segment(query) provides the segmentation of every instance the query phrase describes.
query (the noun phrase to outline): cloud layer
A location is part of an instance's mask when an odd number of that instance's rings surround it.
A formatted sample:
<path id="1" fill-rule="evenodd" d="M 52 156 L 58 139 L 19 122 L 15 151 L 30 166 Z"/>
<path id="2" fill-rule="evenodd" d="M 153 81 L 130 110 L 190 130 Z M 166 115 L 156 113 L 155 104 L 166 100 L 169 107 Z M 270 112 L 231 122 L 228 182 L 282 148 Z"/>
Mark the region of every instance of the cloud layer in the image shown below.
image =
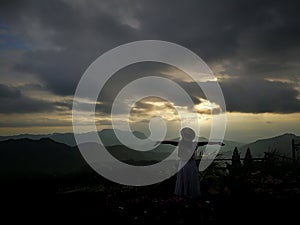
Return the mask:
<path id="1" fill-rule="evenodd" d="M 29 74 L 42 83 L 45 90 L 61 97 L 73 95 L 79 79 L 90 63 L 106 51 L 121 44 L 133 41 L 147 39 L 159 39 L 177 43 L 189 48 L 200 56 L 213 68 L 219 68 L 215 72 L 219 78 L 219 82 L 223 91 L 228 111 L 260 113 L 267 112 L 282 113 L 299 112 L 300 63 L 300 22 L 298 9 L 300 5 L 298 1 L 248 1 L 231 0 L 227 1 L 121 1 L 59 1 L 43 2 L 26 0 L 28 1 L 2 1 L 0 9 L 1 16 L 0 31 L 0 50 L 19 52 L 20 57 L 6 64 L 6 68 L 0 69 L 0 76 L 11 77 L 0 81 L 0 97 L 2 106 L 0 113 L 19 113 L 55 111 L 60 106 L 70 111 L 70 102 L 53 102 L 27 96 L 19 90 L 17 86 L 8 85 L 15 74 L 24 74 L 24 83 Z M 101 93 L 106 100 L 98 109 L 107 113 L 116 91 L 135 78 L 134 72 L 139 71 L 144 74 L 162 74 L 169 68 L 154 64 L 141 66 L 135 71 L 128 71 L 125 79 L 114 81 L 114 89 L 109 88 Z M 177 82 L 189 91 L 197 104 L 204 96 L 193 83 L 177 79 Z M 6 38 L 14 39 L 13 43 Z"/>

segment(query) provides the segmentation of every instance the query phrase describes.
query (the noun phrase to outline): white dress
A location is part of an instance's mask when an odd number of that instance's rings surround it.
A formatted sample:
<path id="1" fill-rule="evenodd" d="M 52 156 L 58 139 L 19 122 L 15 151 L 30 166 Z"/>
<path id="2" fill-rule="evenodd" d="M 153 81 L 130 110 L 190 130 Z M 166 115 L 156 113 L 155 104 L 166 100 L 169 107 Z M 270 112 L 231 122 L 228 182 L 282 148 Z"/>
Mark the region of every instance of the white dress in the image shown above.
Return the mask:
<path id="1" fill-rule="evenodd" d="M 178 147 L 178 154 L 180 158 L 178 170 L 176 183 L 175 188 L 175 193 L 176 195 L 185 196 L 192 198 L 196 198 L 200 197 L 200 183 L 198 170 L 195 159 L 194 155 L 194 151 L 195 151 L 197 146 L 197 142 L 192 142 L 180 141 Z M 185 157 L 181 154 L 181 151 L 189 151 L 191 156 L 192 153 L 192 157 L 189 159 Z"/>

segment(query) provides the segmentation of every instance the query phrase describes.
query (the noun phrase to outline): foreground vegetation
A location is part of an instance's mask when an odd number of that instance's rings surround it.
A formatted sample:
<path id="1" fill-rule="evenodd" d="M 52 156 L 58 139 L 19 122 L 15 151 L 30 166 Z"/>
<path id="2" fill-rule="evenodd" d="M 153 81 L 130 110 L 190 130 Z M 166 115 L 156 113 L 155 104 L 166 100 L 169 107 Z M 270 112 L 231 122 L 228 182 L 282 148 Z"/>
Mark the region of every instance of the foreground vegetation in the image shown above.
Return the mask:
<path id="1" fill-rule="evenodd" d="M 275 160 L 257 162 L 253 161 L 246 165 L 239 162 L 236 168 L 233 160 L 228 168 L 221 167 L 215 162 L 206 170 L 200 173 L 202 198 L 196 201 L 176 196 L 173 193 L 176 176 L 161 183 L 144 187 L 133 187 L 116 184 L 106 180 L 93 172 L 64 177 L 53 177 L 45 179 L 7 180 L 1 180 L 1 206 L 3 215 L 20 214 L 31 217 L 44 215 L 52 218 L 64 216 L 69 218 L 86 217 L 93 217 L 118 222 L 129 222 L 133 224 L 141 224 L 159 222 L 170 222 L 178 224 L 194 221 L 198 221 L 207 224 L 230 222 L 237 222 L 242 220 L 253 221 L 263 221 L 267 222 L 280 220 L 287 221 L 297 218 L 297 207 L 293 207 L 300 199 L 300 167 L 298 163 L 292 163 L 288 161 Z"/>

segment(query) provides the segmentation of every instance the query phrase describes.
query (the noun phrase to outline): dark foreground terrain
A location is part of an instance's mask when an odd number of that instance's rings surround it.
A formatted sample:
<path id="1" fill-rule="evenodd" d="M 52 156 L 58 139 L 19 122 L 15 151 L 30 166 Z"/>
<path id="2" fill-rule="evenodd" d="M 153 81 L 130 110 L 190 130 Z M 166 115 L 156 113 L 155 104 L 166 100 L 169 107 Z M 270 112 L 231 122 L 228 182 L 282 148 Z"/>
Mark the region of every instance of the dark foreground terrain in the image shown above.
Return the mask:
<path id="1" fill-rule="evenodd" d="M 63 218 L 68 220 L 91 219 L 101 222 L 110 223 L 119 222 L 131 224 L 152 224 L 162 222 L 174 224 L 191 223 L 207 224 L 246 223 L 268 223 L 283 222 L 299 221 L 300 180 L 300 165 L 298 161 L 292 162 L 288 157 L 278 157 L 274 154 L 259 160 L 252 158 L 249 150 L 248 158 L 241 160 L 237 149 L 233 150 L 232 159 L 227 162 L 227 167 L 216 161 L 207 169 L 200 174 L 202 198 L 193 201 L 173 195 L 176 177 L 174 176 L 158 184 L 142 187 L 133 187 L 116 184 L 105 179 L 93 171 L 84 160 L 76 147 L 71 147 L 45 138 L 38 140 L 23 139 L 19 140 L 9 140 L 0 142 L 0 219 L 9 221 L 16 220 L 37 220 L 40 224 L 50 220 L 58 221 Z M 115 157 L 123 157 L 119 149 L 112 148 L 111 150 Z M 138 165 L 143 161 L 139 160 L 130 163 Z"/>
<path id="2" fill-rule="evenodd" d="M 161 183 L 144 187 L 132 187 L 115 184 L 106 180 L 93 172 L 76 176 L 59 178 L 55 177 L 44 179 L 2 180 L 1 187 L 1 217 L 13 220 L 37 220 L 44 219 L 49 220 L 63 218 L 70 220 L 85 219 L 96 219 L 100 222 L 109 221 L 109 223 L 118 222 L 133 224 L 152 224 L 158 222 L 164 222 L 178 224 L 196 222 L 200 224 L 209 224 L 235 222 L 233 223 L 264 222 L 290 222 L 298 219 L 300 194 L 300 177 L 296 170 L 287 171 L 287 168 L 278 167 L 276 171 L 273 167 L 272 171 L 255 169 L 255 171 L 245 172 L 229 175 L 215 168 L 201 174 L 202 190 L 202 198 L 194 201 L 173 195 L 175 176 Z"/>

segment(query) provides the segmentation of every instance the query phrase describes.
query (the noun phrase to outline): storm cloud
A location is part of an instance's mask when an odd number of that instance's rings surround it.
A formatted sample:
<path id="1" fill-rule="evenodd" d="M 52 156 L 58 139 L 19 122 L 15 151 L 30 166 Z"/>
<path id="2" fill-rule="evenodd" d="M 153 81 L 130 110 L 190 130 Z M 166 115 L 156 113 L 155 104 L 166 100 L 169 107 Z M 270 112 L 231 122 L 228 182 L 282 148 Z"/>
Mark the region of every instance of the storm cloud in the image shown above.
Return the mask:
<path id="1" fill-rule="evenodd" d="M 45 89 L 59 96 L 72 96 L 80 78 L 89 65 L 99 56 L 112 48 L 128 42 L 146 39 L 158 39 L 178 43 L 194 51 L 211 66 L 220 65 L 221 69 L 218 74 L 221 78 L 219 82 L 224 94 L 228 111 L 260 113 L 265 112 L 287 113 L 300 111 L 299 103 L 300 65 L 300 28 L 299 10 L 300 3 L 296 1 L 272 1 L 268 0 L 242 1 L 235 0 L 225 1 L 121 1 L 63 1 L 55 0 L 50 2 L 28 1 L 2 1 L 0 9 L 1 17 L 1 29 L 3 33 L 8 34 L 16 40 L 22 56 L 11 68 L 19 73 L 33 74 L 42 82 Z M 2 106 L 1 113 L 53 110 L 56 106 L 51 103 L 26 97 L 19 90 L 1 85 L 0 90 L 1 100 Z M 196 103 L 203 94 L 195 85 L 188 82 L 178 82 L 189 91 Z M 106 100 L 102 105 L 103 112 L 108 113 L 115 92 L 110 89 L 101 93 Z M 123 85 L 136 77 L 129 74 L 125 79 L 116 81 L 114 90 L 119 90 Z M 146 66 L 139 69 L 146 74 L 157 71 L 157 67 Z M 2 46 L 6 44 L 6 39 L 2 38 Z M 8 102 L 8 96 L 15 100 Z M 21 107 L 14 107 L 18 102 Z M 70 109 L 70 103 L 65 107 Z"/>
<path id="2" fill-rule="evenodd" d="M 20 89 L 16 88 L 17 87 L 8 86 L 4 84 L 0 84 L 0 103 L 1 101 L 0 113 L 8 114 L 12 114 L 17 113 L 17 114 L 24 113 L 32 113 L 49 112 L 66 110 L 71 107 L 69 106 L 71 105 L 66 102 L 54 102 L 46 101 L 34 98 L 32 98 L 23 94 Z"/>
<path id="3" fill-rule="evenodd" d="M 300 112 L 300 102 L 298 98 L 297 99 L 298 93 L 294 88 L 296 87 L 292 84 L 279 82 L 273 82 L 265 80 L 240 78 L 221 82 L 220 83 L 226 102 L 227 111 L 236 112 L 244 112 L 263 113 L 268 112 L 281 113 L 285 113 Z"/>

